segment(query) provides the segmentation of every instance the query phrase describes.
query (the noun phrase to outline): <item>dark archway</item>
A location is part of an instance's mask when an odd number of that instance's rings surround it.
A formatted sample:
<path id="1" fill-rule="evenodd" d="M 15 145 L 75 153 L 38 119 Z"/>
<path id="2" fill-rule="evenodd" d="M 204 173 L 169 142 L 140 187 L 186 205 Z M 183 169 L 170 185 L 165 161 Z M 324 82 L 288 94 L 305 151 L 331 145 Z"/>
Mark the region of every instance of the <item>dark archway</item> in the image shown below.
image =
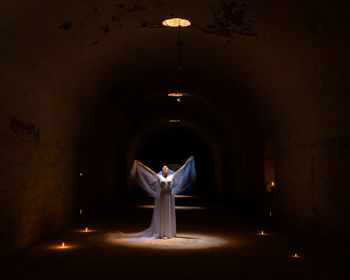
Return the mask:
<path id="1" fill-rule="evenodd" d="M 182 126 L 179 124 L 174 124 L 169 126 L 160 128 L 151 132 L 151 133 L 146 136 L 136 152 L 136 158 L 144 163 L 157 172 L 160 170 L 163 165 L 174 164 L 183 164 L 187 158 L 192 154 L 195 158 L 197 175 L 197 179 L 196 183 L 191 191 L 194 194 L 208 195 L 215 192 L 215 168 L 213 156 L 213 152 L 206 141 L 203 140 L 200 135 L 190 128 Z"/>

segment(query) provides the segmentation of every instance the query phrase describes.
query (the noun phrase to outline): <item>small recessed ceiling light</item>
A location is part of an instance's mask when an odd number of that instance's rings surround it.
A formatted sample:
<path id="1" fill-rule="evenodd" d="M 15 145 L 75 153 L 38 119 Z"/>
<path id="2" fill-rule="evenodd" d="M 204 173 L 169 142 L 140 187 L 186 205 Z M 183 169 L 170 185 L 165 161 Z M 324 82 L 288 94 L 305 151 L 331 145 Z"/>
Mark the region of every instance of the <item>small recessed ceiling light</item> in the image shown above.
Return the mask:
<path id="1" fill-rule="evenodd" d="M 176 18 L 171 18 L 173 19 L 168 19 L 163 21 L 162 23 L 164 26 L 173 27 L 187 27 L 191 25 L 191 23 L 190 21 L 186 19 Z"/>

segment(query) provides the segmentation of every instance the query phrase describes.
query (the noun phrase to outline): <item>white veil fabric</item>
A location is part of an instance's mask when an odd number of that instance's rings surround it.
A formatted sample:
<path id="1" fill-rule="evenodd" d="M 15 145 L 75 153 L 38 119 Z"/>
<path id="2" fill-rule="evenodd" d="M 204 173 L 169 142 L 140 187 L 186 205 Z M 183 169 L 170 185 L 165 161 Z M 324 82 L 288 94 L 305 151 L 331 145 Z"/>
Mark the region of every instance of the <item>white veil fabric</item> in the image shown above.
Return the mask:
<path id="1" fill-rule="evenodd" d="M 183 169 L 181 169 L 173 174 L 172 191 L 174 195 L 187 193 L 191 188 L 196 178 L 196 176 L 195 163 L 193 157 L 186 165 Z"/>
<path id="2" fill-rule="evenodd" d="M 131 176 L 139 186 L 143 188 L 150 196 L 154 198 L 154 206 L 151 224 L 149 228 L 139 233 L 138 236 L 151 237 L 160 237 L 159 226 L 159 217 L 162 216 L 159 211 L 164 211 L 161 200 L 161 186 L 162 172 L 160 172 L 157 174 L 153 173 L 148 170 L 144 166 L 140 164 L 136 161 L 134 161 L 131 171 Z M 195 180 L 196 176 L 195 165 L 193 157 L 184 164 L 177 172 L 169 170 L 169 180 L 171 180 L 171 186 L 172 198 L 173 200 L 173 195 L 185 193 L 189 191 L 193 184 Z M 169 212 L 174 211 L 175 214 L 175 203 L 171 203 L 168 210 Z M 175 223 L 175 229 L 176 227 L 175 215 L 173 223 Z"/>
<path id="3" fill-rule="evenodd" d="M 145 167 L 137 163 L 137 161 L 134 161 L 131 171 L 131 176 L 139 186 L 141 186 L 150 196 L 154 197 L 158 197 L 160 193 L 160 189 L 159 182 L 158 178 L 153 174 L 148 171 Z"/>

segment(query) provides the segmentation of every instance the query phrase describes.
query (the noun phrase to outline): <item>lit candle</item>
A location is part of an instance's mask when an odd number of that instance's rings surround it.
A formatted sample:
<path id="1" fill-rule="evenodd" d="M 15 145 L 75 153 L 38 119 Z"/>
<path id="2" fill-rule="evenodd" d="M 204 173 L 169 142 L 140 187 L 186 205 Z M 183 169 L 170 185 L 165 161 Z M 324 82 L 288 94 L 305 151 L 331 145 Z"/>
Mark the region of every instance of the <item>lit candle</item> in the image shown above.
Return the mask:
<path id="1" fill-rule="evenodd" d="M 80 209 L 80 214 L 82 214 L 82 209 Z"/>
<path id="2" fill-rule="evenodd" d="M 271 218 L 272 214 L 272 211 L 270 210 L 269 215 Z"/>
<path id="3" fill-rule="evenodd" d="M 92 228 L 84 227 L 86 228 L 77 229 L 76 232 L 85 233 L 89 233 L 97 231 L 94 229 L 90 229 Z"/>
<path id="4" fill-rule="evenodd" d="M 60 250 L 65 250 L 70 249 L 74 246 L 71 245 L 68 245 L 64 242 L 62 242 L 62 243 L 58 245 L 59 244 L 52 246 L 50 246 L 51 249 Z"/>
<path id="5" fill-rule="evenodd" d="M 271 186 L 275 186 L 275 184 L 273 180 L 271 183 Z"/>
<path id="6" fill-rule="evenodd" d="M 295 254 L 290 257 L 294 258 L 300 258 L 300 257 L 296 252 Z"/>
<path id="7" fill-rule="evenodd" d="M 268 234 L 264 233 L 263 229 L 260 233 L 256 233 L 259 235 L 266 235 Z"/>
<path id="8" fill-rule="evenodd" d="M 78 174 L 81 176 L 83 176 L 83 173 Z"/>

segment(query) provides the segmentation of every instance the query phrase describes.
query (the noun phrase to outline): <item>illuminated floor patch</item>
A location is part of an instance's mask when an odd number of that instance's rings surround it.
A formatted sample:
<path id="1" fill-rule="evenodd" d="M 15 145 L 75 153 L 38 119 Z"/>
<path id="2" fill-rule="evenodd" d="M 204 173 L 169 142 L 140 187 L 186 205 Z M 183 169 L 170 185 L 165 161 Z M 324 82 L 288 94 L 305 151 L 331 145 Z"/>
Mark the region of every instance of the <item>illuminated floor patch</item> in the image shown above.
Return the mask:
<path id="1" fill-rule="evenodd" d="M 112 233 L 108 233 L 105 237 L 105 241 L 108 243 L 121 246 L 134 247 L 140 247 L 154 249 L 205 249 L 210 248 L 221 247 L 233 242 L 217 236 L 211 235 L 200 234 L 192 233 L 179 233 L 176 238 L 166 239 L 151 238 L 141 237 L 136 237 L 131 234 Z"/>
<path id="2" fill-rule="evenodd" d="M 178 210 L 203 210 L 207 209 L 206 207 L 190 206 L 175 206 L 175 209 Z M 142 208 L 147 209 L 153 209 L 154 207 L 154 205 L 141 205 L 138 207 Z"/>

